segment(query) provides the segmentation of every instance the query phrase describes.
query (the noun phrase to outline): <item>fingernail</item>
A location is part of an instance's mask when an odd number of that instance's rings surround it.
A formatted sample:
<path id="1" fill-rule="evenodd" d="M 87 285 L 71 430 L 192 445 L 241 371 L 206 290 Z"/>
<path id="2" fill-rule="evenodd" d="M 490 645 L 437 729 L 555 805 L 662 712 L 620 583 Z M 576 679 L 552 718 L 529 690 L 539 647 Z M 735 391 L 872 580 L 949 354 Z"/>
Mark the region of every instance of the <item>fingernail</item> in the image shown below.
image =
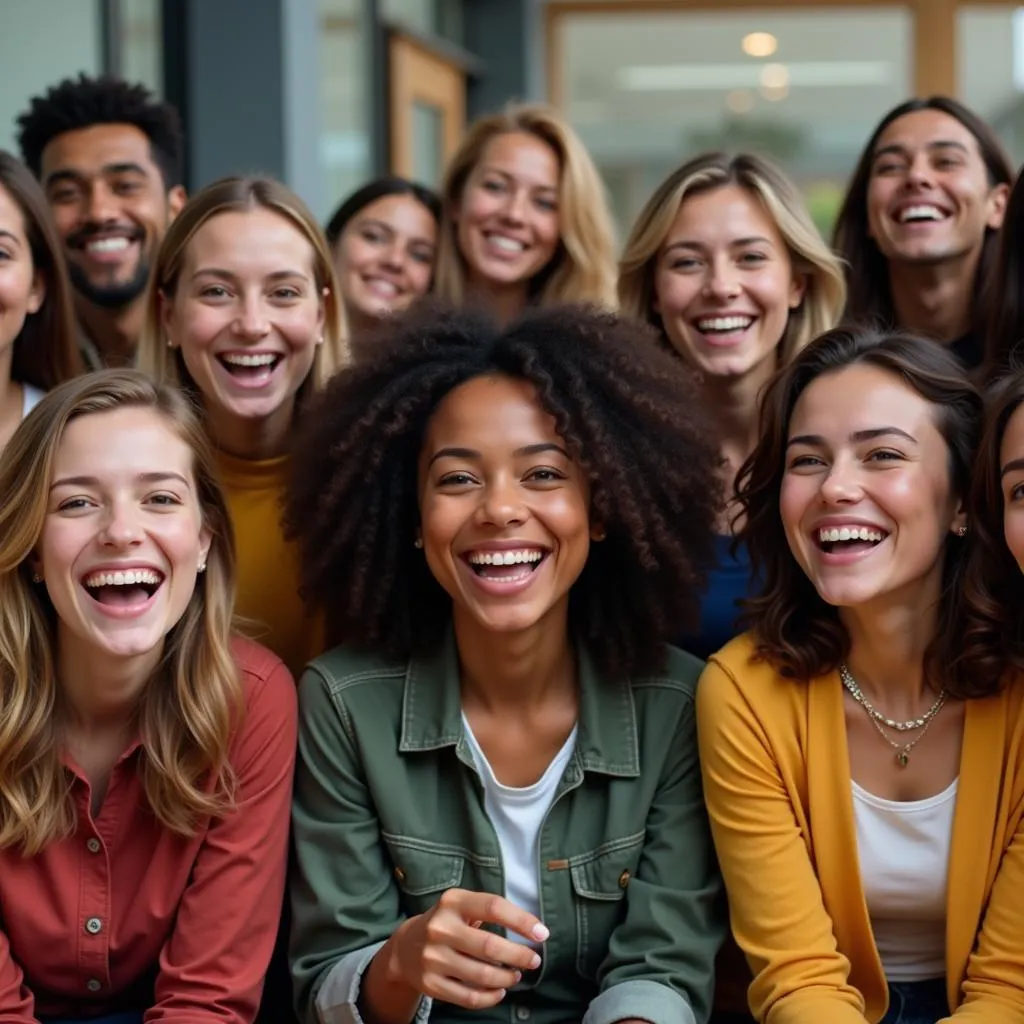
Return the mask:
<path id="1" fill-rule="evenodd" d="M 520 971 L 517 970 L 514 972 L 515 982 L 517 985 L 522 979 L 522 975 Z"/>
<path id="2" fill-rule="evenodd" d="M 535 953 L 531 962 L 531 969 L 536 969 L 540 967 L 541 963 L 541 957 Z"/>
<path id="3" fill-rule="evenodd" d="M 533 936 L 539 941 L 545 941 L 549 938 L 550 932 L 548 928 L 542 924 L 538 923 L 533 929 L 532 932 Z"/>

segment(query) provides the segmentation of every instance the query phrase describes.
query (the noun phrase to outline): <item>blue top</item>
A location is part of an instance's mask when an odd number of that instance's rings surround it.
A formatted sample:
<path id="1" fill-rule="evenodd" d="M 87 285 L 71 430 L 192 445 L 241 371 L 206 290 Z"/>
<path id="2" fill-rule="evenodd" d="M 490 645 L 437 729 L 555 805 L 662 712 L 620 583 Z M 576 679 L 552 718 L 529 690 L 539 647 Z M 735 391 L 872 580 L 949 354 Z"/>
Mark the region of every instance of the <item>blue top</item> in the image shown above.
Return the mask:
<path id="1" fill-rule="evenodd" d="M 715 566 L 710 572 L 700 608 L 700 627 L 696 634 L 687 634 L 679 640 L 678 646 L 702 659 L 706 659 L 742 631 L 738 623 L 740 611 L 738 600 L 751 596 L 756 590 L 750 560 L 745 547 L 740 545 L 735 557 L 731 550 L 735 538 L 730 535 L 718 535 L 715 540 Z"/>

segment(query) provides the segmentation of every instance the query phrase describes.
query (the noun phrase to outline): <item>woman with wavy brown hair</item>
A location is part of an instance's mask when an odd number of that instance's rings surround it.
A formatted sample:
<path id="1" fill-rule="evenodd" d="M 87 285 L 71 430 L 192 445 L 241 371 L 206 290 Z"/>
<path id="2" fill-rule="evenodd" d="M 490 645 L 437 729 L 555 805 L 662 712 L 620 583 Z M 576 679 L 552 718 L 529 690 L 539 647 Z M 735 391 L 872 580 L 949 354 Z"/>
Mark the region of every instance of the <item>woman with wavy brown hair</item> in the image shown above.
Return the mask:
<path id="1" fill-rule="evenodd" d="M 503 112 L 483 117 L 471 124 L 448 167 L 442 189 L 442 215 L 434 291 L 445 300 L 486 312 L 505 324 L 529 306 L 544 306 L 571 301 L 616 306 L 614 234 L 605 190 L 593 161 L 577 134 L 559 113 L 544 105 L 511 105 Z"/>
<path id="2" fill-rule="evenodd" d="M 705 793 L 730 905 L 733 932 L 754 974 L 748 1000 L 756 1020 L 773 1024 L 934 1024 L 941 1020 L 1010 1024 L 1024 1019 L 1024 906 L 1019 897 L 1024 868 L 1019 858 L 1024 728 L 1019 690 L 1000 690 L 999 674 L 974 679 L 960 667 L 968 492 L 981 422 L 982 400 L 955 355 L 926 339 L 835 329 L 813 342 L 769 387 L 764 401 L 762 438 L 740 476 L 737 496 L 746 517 L 742 534 L 764 586 L 749 604 L 750 631 L 712 657 L 698 687 L 698 720 Z"/>
<path id="3" fill-rule="evenodd" d="M 61 385 L 40 401 L 0 456 L 0 818 L 0 1017 L 10 1022 L 154 1019 L 247 1023 L 253 1021 L 277 925 L 284 876 L 295 737 L 295 695 L 291 677 L 277 658 L 253 643 L 232 638 L 234 555 L 231 529 L 207 442 L 187 399 L 135 371 L 110 369 Z"/>

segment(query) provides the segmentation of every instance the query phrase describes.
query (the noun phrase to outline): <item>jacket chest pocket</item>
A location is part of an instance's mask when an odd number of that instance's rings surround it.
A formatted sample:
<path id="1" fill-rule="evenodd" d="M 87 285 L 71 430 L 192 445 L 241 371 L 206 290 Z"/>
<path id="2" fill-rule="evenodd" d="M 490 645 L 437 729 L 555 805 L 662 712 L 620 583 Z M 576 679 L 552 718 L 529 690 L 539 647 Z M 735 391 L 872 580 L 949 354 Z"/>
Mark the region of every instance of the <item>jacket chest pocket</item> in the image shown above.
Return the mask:
<path id="1" fill-rule="evenodd" d="M 594 851 L 569 858 L 569 864 L 577 924 L 577 969 L 584 978 L 595 981 L 598 968 L 607 954 L 612 932 L 625 916 L 628 889 L 636 869 L 646 836 L 644 831 L 602 844 Z"/>
<path id="2" fill-rule="evenodd" d="M 457 848 L 384 833 L 382 837 L 388 848 L 393 866 L 393 877 L 401 892 L 402 910 L 410 916 L 424 913 L 433 907 L 443 893 L 449 889 L 460 887 L 465 869 L 466 858 L 464 853 Z"/>

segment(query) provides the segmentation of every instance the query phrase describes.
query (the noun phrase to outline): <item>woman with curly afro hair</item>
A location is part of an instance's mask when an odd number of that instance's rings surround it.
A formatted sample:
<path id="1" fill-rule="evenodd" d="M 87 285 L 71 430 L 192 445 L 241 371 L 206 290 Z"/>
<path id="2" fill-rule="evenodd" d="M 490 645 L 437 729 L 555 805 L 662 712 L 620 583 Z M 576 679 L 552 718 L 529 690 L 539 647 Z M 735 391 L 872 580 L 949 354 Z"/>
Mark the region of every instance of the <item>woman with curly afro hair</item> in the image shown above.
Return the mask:
<path id="1" fill-rule="evenodd" d="M 703 804 L 694 728 L 694 685 L 702 663 L 664 643 L 693 621 L 722 498 L 712 487 L 719 457 L 690 376 L 640 324 L 582 307 L 534 311 L 503 330 L 466 314 L 423 310 L 379 342 L 374 361 L 339 374 L 316 401 L 299 438 L 286 521 L 302 547 L 304 589 L 324 610 L 336 648 L 310 665 L 301 683 L 301 766 L 293 809 L 297 852 L 293 888 L 292 966 L 300 1017 L 400 1024 L 473 1020 L 600 1024 L 701 1024 L 708 1019 L 714 957 L 725 931 L 721 892 Z"/>

